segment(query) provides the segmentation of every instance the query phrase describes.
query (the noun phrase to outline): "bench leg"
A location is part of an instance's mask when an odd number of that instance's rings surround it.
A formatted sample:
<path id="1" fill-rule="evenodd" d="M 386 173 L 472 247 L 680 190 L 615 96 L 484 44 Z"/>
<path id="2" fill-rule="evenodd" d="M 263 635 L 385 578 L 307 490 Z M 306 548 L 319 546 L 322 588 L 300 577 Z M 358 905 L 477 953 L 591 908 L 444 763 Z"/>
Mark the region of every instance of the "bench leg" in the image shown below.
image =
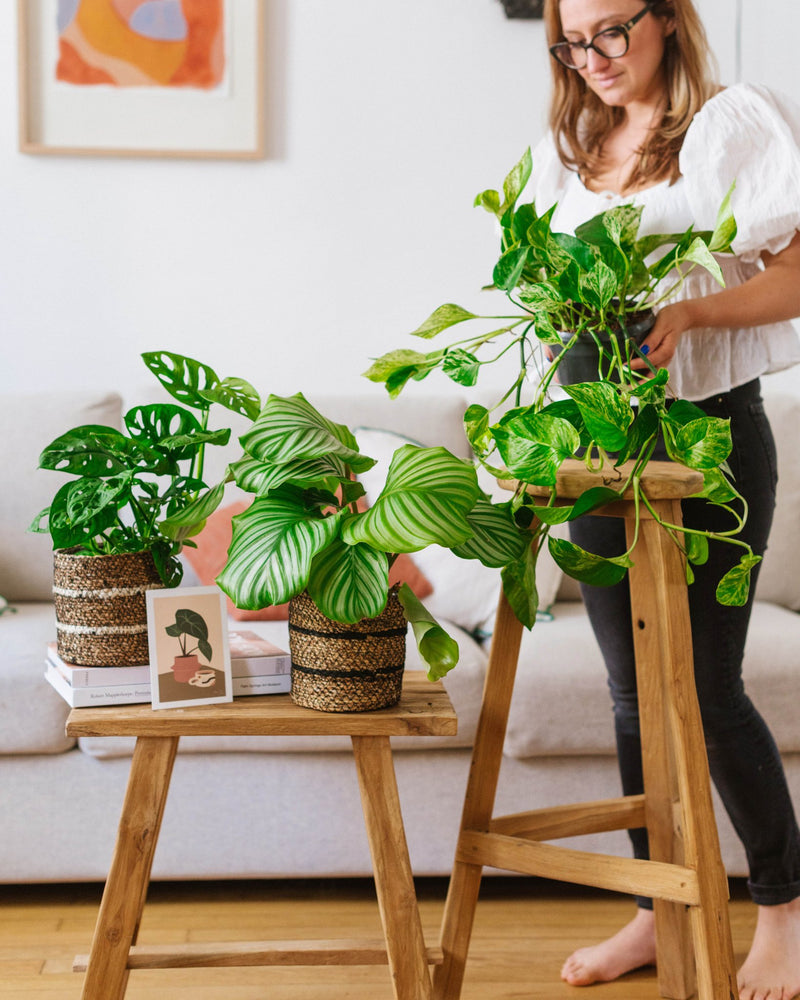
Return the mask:
<path id="1" fill-rule="evenodd" d="M 101 903 L 82 992 L 82 1000 L 122 1000 L 127 986 L 129 949 L 136 942 L 178 742 L 178 737 L 139 737 L 136 744 L 113 857 Z"/>
<path id="2" fill-rule="evenodd" d="M 378 903 L 386 940 L 388 958 L 396 1000 L 431 1000 L 431 984 L 426 951 L 403 824 L 389 737 L 352 736 L 352 744 L 359 780 L 367 834 L 371 850 Z"/>

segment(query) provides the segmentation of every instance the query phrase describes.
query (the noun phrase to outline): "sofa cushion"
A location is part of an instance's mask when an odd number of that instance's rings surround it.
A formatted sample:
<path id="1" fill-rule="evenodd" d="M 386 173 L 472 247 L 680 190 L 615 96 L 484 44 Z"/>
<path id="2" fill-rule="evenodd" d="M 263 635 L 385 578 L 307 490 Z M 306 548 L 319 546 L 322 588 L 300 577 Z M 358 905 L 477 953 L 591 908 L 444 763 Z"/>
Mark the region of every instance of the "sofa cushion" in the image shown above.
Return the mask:
<path id="1" fill-rule="evenodd" d="M 553 622 L 539 621 L 530 633 L 524 633 L 505 746 L 505 754 L 519 758 L 558 755 L 615 754 L 612 704 L 607 686 L 605 667 L 582 603 L 556 603 Z M 797 669 L 797 651 L 800 647 L 800 615 L 769 602 L 755 601 L 744 656 L 743 671 L 747 692 L 770 726 L 781 753 L 800 753 L 800 731 L 797 725 L 796 707 L 800 700 L 800 673 Z"/>
<path id="2" fill-rule="evenodd" d="M 115 393 L 78 391 L 19 395 L 7 394 L 0 396 L 0 437 L 3 441 L 3 461 L 0 465 L 0 593 L 11 601 L 44 601 L 52 598 L 52 548 L 49 536 L 28 533 L 27 529 L 38 512 L 49 505 L 58 488 L 71 477 L 58 472 L 38 470 L 39 454 L 54 438 L 76 426 L 84 424 L 104 424 L 119 428 L 121 417 L 121 398 Z"/>
<path id="3" fill-rule="evenodd" d="M 394 737 L 391 744 L 397 751 L 430 748 L 440 749 L 471 746 L 475 733 L 487 663 L 487 652 L 469 636 L 452 623 L 441 622 L 459 644 L 460 662 L 447 676 L 444 682 L 458 716 L 458 731 L 456 735 L 445 737 Z M 256 736 L 248 737 L 181 737 L 179 753 L 264 752 L 323 752 L 350 751 L 351 745 L 349 737 Z M 129 756 L 133 753 L 134 739 L 124 737 L 85 737 L 78 740 L 82 752 L 98 758 Z M 288 623 L 284 621 L 249 621 L 247 627 L 282 648 L 288 650 Z M 406 670 L 424 669 L 410 629 L 407 641 Z M 231 628 L 237 628 L 236 623 L 232 621 Z"/>
<path id="4" fill-rule="evenodd" d="M 20 603 L 14 605 L 16 613 L 6 612 L 0 618 L 0 750 L 0 755 L 27 754 L 57 754 L 73 748 L 75 741 L 64 736 L 66 718 L 70 709 L 44 679 L 46 645 L 56 637 L 54 605 L 47 603 Z"/>
<path id="5" fill-rule="evenodd" d="M 756 707 L 766 720 L 782 753 L 800 753 L 800 727 L 797 720 L 797 707 L 800 703 L 800 671 L 798 667 L 798 652 L 800 648 L 800 614 L 777 605 L 757 600 L 754 605 L 744 654 L 743 673 L 746 690 Z"/>
<path id="6" fill-rule="evenodd" d="M 556 603 L 552 609 L 553 621 L 538 621 L 533 629 L 523 635 L 504 751 L 508 756 L 520 758 L 557 755 L 612 754 L 616 753 L 610 695 L 607 686 L 605 667 L 582 602 Z"/>
<path id="7" fill-rule="evenodd" d="M 797 570 L 797 564 L 800 557 L 800 462 L 798 458 L 796 433 L 800 422 L 800 396 L 777 392 L 769 392 L 765 394 L 765 410 L 772 426 L 778 454 L 778 477 L 777 500 L 770 540 L 761 568 L 756 592 L 759 599 L 772 602 L 800 612 L 800 577 Z"/>

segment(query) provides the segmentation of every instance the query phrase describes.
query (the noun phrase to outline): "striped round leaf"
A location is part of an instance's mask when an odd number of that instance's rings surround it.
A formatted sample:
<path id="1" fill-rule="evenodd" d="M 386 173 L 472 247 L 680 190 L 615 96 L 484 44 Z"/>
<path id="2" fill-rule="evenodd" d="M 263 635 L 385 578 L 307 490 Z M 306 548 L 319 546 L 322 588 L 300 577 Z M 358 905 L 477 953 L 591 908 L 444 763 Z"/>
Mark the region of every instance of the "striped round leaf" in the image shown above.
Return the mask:
<path id="1" fill-rule="evenodd" d="M 346 543 L 366 542 L 387 552 L 415 552 L 432 543 L 450 547 L 464 543 L 473 534 L 465 518 L 480 495 L 474 468 L 442 447 L 421 448 L 406 443 L 394 453 L 384 488 L 372 507 L 360 517 L 349 520 L 342 532 Z"/>
<path id="2" fill-rule="evenodd" d="M 313 561 L 308 586 L 308 593 L 321 612 L 329 618 L 341 622 L 350 623 L 377 616 L 386 606 L 388 590 L 388 559 L 386 554 L 363 544 L 347 545 L 340 539 L 336 539 L 325 550 L 319 553 Z"/>
<path id="3" fill-rule="evenodd" d="M 216 582 L 238 608 L 254 610 L 287 601 L 307 587 L 313 557 L 334 538 L 339 529 L 339 519 L 335 517 L 321 518 L 306 509 L 293 491 L 278 491 L 266 498 L 256 498 L 250 508 L 232 519 L 233 533 L 227 563 Z"/>
<path id="4" fill-rule="evenodd" d="M 292 461 L 281 464 L 260 461 L 253 458 L 245 457 L 232 465 L 235 481 L 241 488 L 262 496 L 286 482 L 297 486 L 312 487 L 334 492 L 338 484 L 349 480 L 345 464 L 338 456 L 327 455 L 317 458 Z"/>
<path id="5" fill-rule="evenodd" d="M 467 522 L 474 535 L 464 543 L 452 550 L 462 558 L 480 560 L 485 566 L 500 568 L 521 557 L 531 541 L 530 536 L 527 532 L 521 532 L 515 523 L 508 504 L 495 505 L 480 497 L 467 516 Z"/>
<path id="6" fill-rule="evenodd" d="M 299 393 L 290 397 L 270 396 L 251 429 L 240 438 L 241 445 L 249 455 L 262 461 L 280 464 L 296 460 L 317 458 L 328 455 L 337 455 L 356 472 L 363 472 L 375 465 L 375 460 L 359 454 L 356 440 L 346 426 L 332 422 L 324 417 Z"/>

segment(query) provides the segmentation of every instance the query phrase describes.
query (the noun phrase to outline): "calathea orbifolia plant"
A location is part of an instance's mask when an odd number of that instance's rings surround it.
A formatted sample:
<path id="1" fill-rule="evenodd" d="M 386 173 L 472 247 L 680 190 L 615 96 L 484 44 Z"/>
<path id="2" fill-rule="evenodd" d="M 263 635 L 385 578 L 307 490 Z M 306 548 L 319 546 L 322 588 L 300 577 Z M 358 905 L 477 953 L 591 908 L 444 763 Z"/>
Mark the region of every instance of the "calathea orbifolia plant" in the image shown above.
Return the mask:
<path id="1" fill-rule="evenodd" d="M 440 306 L 413 334 L 427 340 L 464 323 L 481 321 L 479 332 L 463 336 L 433 351 L 394 350 L 377 359 L 365 374 L 396 396 L 410 380 L 420 380 L 439 369 L 460 385 L 474 386 L 483 367 L 494 364 L 510 350 L 516 350 L 520 361 L 511 385 L 492 409 L 472 404 L 464 415 L 467 432 L 477 457 L 496 477 L 520 482 L 512 503 L 518 524 L 528 524 L 540 542 L 553 525 L 586 514 L 631 489 L 637 505 L 649 506 L 639 481 L 661 437 L 671 460 L 703 472 L 705 486 L 699 495 L 731 512 L 731 530 L 723 533 L 691 531 L 660 522 L 686 556 L 687 579 L 692 580 L 692 565 L 705 562 L 710 539 L 727 541 L 742 548 L 741 561 L 718 583 L 717 598 L 728 605 L 745 603 L 751 569 L 760 559 L 737 537 L 746 516 L 746 504 L 725 473 L 731 442 L 728 420 L 710 417 L 690 402 L 670 398 L 668 370 L 637 371 L 629 368 L 633 356 L 645 357 L 625 333 L 632 320 L 674 294 L 691 268 L 702 265 L 722 284 L 722 274 L 713 254 L 728 252 L 737 231 L 727 193 L 714 230 L 639 237 L 641 207 L 624 205 L 612 208 L 579 226 L 575 236 L 552 231 L 553 205 L 540 215 L 534 203 L 517 204 L 532 170 L 529 150 L 504 180 L 503 192 L 483 191 L 475 200 L 495 217 L 501 228 L 501 254 L 494 268 L 492 288 L 502 291 L 515 310 L 510 314 L 482 316 L 454 304 Z M 621 580 L 631 563 L 630 554 L 606 560 L 562 539 L 549 538 L 551 554 L 566 573 L 584 582 L 609 585 Z M 594 487 L 568 507 L 554 505 L 556 475 L 565 459 L 580 458 L 593 470 L 609 464 L 619 470 L 617 487 Z M 532 550 L 504 569 L 504 586 L 513 608 L 524 624 L 533 625 L 535 606 L 535 554 Z M 566 398 L 552 399 L 551 388 L 560 366 L 582 337 L 597 342 L 597 379 L 561 386 Z M 525 491 L 528 483 L 552 488 L 550 503 L 536 502 Z M 523 388 L 533 397 L 523 404 Z"/>
<path id="2" fill-rule="evenodd" d="M 200 530 L 222 492 L 222 486 L 209 498 L 203 476 L 205 446 L 227 444 L 231 430 L 209 428 L 209 414 L 213 403 L 251 418 L 260 411 L 260 399 L 250 384 L 239 378 L 220 379 L 212 368 L 193 359 L 162 350 L 141 355 L 146 365 L 177 403 L 161 403 L 133 406 L 124 416 L 124 432 L 106 425 L 81 425 L 55 438 L 41 453 L 39 467 L 68 473 L 75 477 L 59 489 L 50 505 L 35 518 L 30 530 L 51 534 L 54 549 L 70 549 L 90 556 L 150 551 L 161 579 L 168 586 L 178 585 L 183 569 L 177 557 L 183 545 Z"/>
<path id="3" fill-rule="evenodd" d="M 350 623 L 377 616 L 387 604 L 389 568 L 399 553 L 413 553 L 435 543 L 465 558 L 476 558 L 488 566 L 501 567 L 519 558 L 528 545 L 527 534 L 518 528 L 509 503 L 493 504 L 479 489 L 474 466 L 441 447 L 429 448 L 406 444 L 394 451 L 383 488 L 369 509 L 360 510 L 358 502 L 365 489 L 354 477 L 375 465 L 375 460 L 361 453 L 354 435 L 347 427 L 324 417 L 299 393 L 290 397 L 270 396 L 250 429 L 240 438 L 245 457 L 230 466 L 228 477 L 254 496 L 250 507 L 233 519 L 233 534 L 227 562 L 217 582 L 239 608 L 256 609 L 285 602 L 306 590 L 320 611 L 335 621 Z M 406 584 L 401 584 L 398 595 L 432 680 L 442 676 L 458 662 L 458 645 L 433 619 Z"/>

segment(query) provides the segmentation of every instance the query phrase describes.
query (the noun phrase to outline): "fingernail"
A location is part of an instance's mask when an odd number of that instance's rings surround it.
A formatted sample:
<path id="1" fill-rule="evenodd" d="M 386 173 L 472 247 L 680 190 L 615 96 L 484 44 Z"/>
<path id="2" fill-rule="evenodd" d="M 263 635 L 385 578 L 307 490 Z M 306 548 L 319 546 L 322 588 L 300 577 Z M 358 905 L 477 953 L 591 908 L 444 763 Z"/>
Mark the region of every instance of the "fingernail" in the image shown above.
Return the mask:
<path id="1" fill-rule="evenodd" d="M 642 354 L 646 355 L 649 354 L 650 349 L 648 344 L 644 344 L 640 349 Z"/>

